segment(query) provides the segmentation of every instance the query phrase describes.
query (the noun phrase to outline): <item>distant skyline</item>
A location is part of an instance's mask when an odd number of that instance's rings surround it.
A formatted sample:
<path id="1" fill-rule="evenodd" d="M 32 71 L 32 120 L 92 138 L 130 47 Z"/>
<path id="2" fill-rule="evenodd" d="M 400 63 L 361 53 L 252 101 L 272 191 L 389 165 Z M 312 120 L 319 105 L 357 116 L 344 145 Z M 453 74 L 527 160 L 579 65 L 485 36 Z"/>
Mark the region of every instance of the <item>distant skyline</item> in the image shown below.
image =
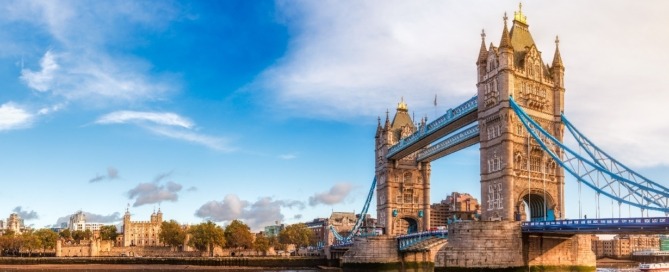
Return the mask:
<path id="1" fill-rule="evenodd" d="M 147 220 L 154 209 L 162 208 L 165 218 L 191 224 L 210 219 L 222 224 L 240 218 L 256 230 L 278 221 L 289 224 L 329 216 L 332 211 L 360 211 L 374 175 L 374 135 L 378 117 L 385 118 L 386 109 L 392 114 L 402 97 L 416 119 L 426 117 L 431 120 L 476 94 L 476 60 L 484 28 L 487 44 L 499 45 L 505 11 L 511 17 L 518 8 L 518 1 L 186 1 L 0 1 L 0 170 L 0 217 L 3 221 L 14 211 L 36 228 L 53 225 L 81 209 L 101 222 L 118 223 L 128 204 L 134 220 Z M 669 41 L 669 3 L 660 0 L 635 2 L 596 0 L 582 3 L 523 1 L 523 12 L 545 63 L 552 60 L 557 34 L 565 70 L 565 115 L 591 139 L 615 157 L 654 180 L 669 186 L 669 141 L 664 140 L 669 131 L 666 78 L 669 73 L 669 54 L 663 53 Z M 454 191 L 470 193 L 480 201 L 478 144 L 432 163 L 431 202 L 438 202 Z M 566 177 L 567 217 L 578 218 L 578 187 L 573 178 Z M 595 216 L 594 194 L 584 187 L 580 201 L 588 218 Z M 602 215 L 618 214 L 617 206 L 601 198 Z"/>

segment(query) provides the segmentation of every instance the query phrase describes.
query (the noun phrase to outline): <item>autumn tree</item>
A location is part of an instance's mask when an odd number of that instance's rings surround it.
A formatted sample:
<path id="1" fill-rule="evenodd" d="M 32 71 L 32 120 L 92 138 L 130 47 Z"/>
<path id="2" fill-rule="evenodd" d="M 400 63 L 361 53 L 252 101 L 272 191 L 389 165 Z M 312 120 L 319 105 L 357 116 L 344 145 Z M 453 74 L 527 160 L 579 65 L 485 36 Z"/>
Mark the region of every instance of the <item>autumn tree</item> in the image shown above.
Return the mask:
<path id="1" fill-rule="evenodd" d="M 314 233 L 303 223 L 296 224 L 290 225 L 283 229 L 279 234 L 279 241 L 284 244 L 294 244 L 299 247 L 308 246 L 314 239 Z"/>
<path id="2" fill-rule="evenodd" d="M 34 232 L 34 235 L 39 239 L 41 247 L 42 247 L 42 252 L 44 252 L 48 249 L 52 249 L 56 247 L 56 243 L 58 238 L 58 234 L 52 230 L 43 228 Z"/>
<path id="3" fill-rule="evenodd" d="M 191 237 L 188 244 L 201 251 L 205 251 L 209 252 L 212 257 L 214 253 L 213 252 L 214 246 L 225 246 L 225 238 L 224 231 L 221 227 L 210 221 L 205 222 L 197 225 L 192 226 L 189 230 Z"/>
<path id="4" fill-rule="evenodd" d="M 259 251 L 263 253 L 263 255 L 266 255 L 270 247 L 270 239 L 261 234 L 258 234 L 255 239 L 253 243 L 253 249 L 257 251 Z"/>
<path id="5" fill-rule="evenodd" d="M 253 235 L 250 231 L 249 226 L 242 222 L 238 220 L 233 220 L 225 229 L 224 233 L 227 246 L 230 248 L 242 248 L 246 249 L 251 248 L 253 241 Z"/>
<path id="6" fill-rule="evenodd" d="M 115 225 L 106 225 L 100 227 L 100 236 L 102 240 L 110 240 L 115 241 L 119 234 L 117 233 L 117 229 Z"/>
<path id="7" fill-rule="evenodd" d="M 186 231 L 182 229 L 178 222 L 174 220 L 168 221 L 163 221 L 161 225 L 161 229 L 159 234 L 159 238 L 161 242 L 172 247 L 177 247 L 182 246 L 186 238 Z"/>

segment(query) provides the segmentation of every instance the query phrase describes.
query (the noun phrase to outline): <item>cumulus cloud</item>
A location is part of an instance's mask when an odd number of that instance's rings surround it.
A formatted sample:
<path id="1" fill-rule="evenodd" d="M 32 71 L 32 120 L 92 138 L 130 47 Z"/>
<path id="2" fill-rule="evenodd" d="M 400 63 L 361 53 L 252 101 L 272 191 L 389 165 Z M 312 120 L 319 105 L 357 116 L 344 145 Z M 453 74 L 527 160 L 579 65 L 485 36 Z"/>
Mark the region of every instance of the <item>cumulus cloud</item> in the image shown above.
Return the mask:
<path id="1" fill-rule="evenodd" d="M 338 183 L 333 186 L 329 191 L 321 193 L 317 193 L 310 197 L 309 198 L 309 206 L 315 206 L 320 204 L 331 205 L 335 204 L 340 203 L 348 196 L 351 191 L 353 187 L 350 183 Z"/>
<path id="2" fill-rule="evenodd" d="M 242 220 L 254 230 L 260 229 L 277 221 L 282 221 L 285 217 L 281 212 L 281 207 L 290 208 L 304 208 L 304 204 L 299 205 L 299 201 L 274 200 L 270 197 L 262 197 L 253 203 L 245 200 L 241 200 L 237 195 L 231 194 L 225 196 L 222 201 L 209 201 L 196 210 L 195 215 L 199 217 L 218 222 L 238 219 Z"/>
<path id="3" fill-rule="evenodd" d="M 175 182 L 171 181 L 161 184 L 160 181 L 170 175 L 160 174 L 153 180 L 158 180 L 153 182 L 141 183 L 134 188 L 128 191 L 127 195 L 129 199 L 134 199 L 133 207 L 136 207 L 148 204 L 160 203 L 166 201 L 176 202 L 179 196 L 178 193 L 182 190 L 183 186 Z"/>
<path id="4" fill-rule="evenodd" d="M 13 209 L 13 212 L 18 214 L 19 216 L 20 217 L 25 220 L 30 220 L 39 219 L 39 217 L 36 211 L 32 210 L 23 210 L 23 208 L 22 206 L 18 206 Z"/>
<path id="5" fill-rule="evenodd" d="M 118 169 L 117 169 L 114 167 L 108 167 L 106 175 L 97 175 L 89 180 L 89 183 L 93 183 L 98 182 L 105 180 L 112 180 L 117 179 L 119 178 L 119 174 Z"/>
<path id="6" fill-rule="evenodd" d="M 0 105 L 0 131 L 18 129 L 28 127 L 30 126 L 34 116 L 23 108 L 13 103 L 9 102 L 4 104 Z"/>
<path id="7" fill-rule="evenodd" d="M 119 212 L 115 212 L 107 215 L 97 214 L 92 213 L 83 211 L 83 212 L 86 217 L 87 222 L 100 223 L 113 223 L 118 222 L 122 220 L 121 214 Z M 58 218 L 55 226 L 59 226 L 63 223 L 68 223 L 70 218 L 73 214 L 69 214 Z"/>
<path id="8" fill-rule="evenodd" d="M 20 78 L 27 83 L 28 86 L 38 91 L 43 92 L 47 91 L 50 89 L 55 73 L 59 67 L 55 60 L 55 56 L 50 50 L 45 53 L 40 62 L 41 71 L 32 71 L 28 69 L 22 69 Z"/>

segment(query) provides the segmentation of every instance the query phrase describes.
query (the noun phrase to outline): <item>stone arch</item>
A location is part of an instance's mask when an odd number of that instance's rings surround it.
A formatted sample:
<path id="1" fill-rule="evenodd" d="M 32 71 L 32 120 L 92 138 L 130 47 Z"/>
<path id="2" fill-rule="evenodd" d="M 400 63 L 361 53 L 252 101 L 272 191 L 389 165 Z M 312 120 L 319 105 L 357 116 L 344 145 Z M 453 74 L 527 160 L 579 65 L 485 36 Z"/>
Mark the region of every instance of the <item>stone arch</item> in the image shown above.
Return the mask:
<path id="1" fill-rule="evenodd" d="M 532 189 L 528 192 L 527 188 L 519 194 L 516 200 L 514 216 L 515 216 L 515 220 L 526 221 L 543 221 L 544 219 L 551 220 L 555 219 L 555 212 L 556 202 L 554 196 L 552 196 L 550 192 L 545 192 L 540 189 Z"/>
<path id="2" fill-rule="evenodd" d="M 397 222 L 398 226 L 396 229 L 396 234 L 399 235 L 413 233 L 418 232 L 421 228 L 421 220 L 413 216 L 403 216 L 399 217 Z"/>

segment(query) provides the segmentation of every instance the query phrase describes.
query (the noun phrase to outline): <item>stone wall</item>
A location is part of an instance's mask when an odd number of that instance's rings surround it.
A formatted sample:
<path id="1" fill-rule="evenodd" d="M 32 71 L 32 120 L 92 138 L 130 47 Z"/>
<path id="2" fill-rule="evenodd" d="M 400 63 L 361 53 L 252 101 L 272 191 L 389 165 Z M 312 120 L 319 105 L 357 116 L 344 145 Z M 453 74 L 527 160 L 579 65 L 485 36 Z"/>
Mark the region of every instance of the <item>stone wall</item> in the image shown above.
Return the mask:
<path id="1" fill-rule="evenodd" d="M 437 254 L 435 260 L 435 268 L 503 268 L 524 267 L 523 257 L 522 236 L 519 222 L 514 222 L 500 221 L 496 222 L 488 221 L 473 221 L 469 222 L 461 222 L 449 225 L 448 243 Z"/>
<path id="2" fill-rule="evenodd" d="M 530 266 L 544 266 L 551 267 L 555 266 L 570 267 L 576 266 L 585 267 L 594 267 L 596 264 L 596 258 L 594 253 L 591 248 L 591 235 L 578 235 L 564 236 L 543 234 L 545 235 L 524 235 L 523 241 L 527 255 L 527 260 Z"/>
<path id="3" fill-rule="evenodd" d="M 346 264 L 357 263 L 368 263 L 372 264 L 381 263 L 400 263 L 397 241 L 394 237 L 384 236 L 375 236 L 377 237 L 355 238 L 354 244 L 341 258 L 340 262 L 344 267 Z"/>

